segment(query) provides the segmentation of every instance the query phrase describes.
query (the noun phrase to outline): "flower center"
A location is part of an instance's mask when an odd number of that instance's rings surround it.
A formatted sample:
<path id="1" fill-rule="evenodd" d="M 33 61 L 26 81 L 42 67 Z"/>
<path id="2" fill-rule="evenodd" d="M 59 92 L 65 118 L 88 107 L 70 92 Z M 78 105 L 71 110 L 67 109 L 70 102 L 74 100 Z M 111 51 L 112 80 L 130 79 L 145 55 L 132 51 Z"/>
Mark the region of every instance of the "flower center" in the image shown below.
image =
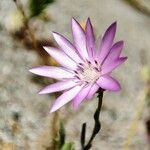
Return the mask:
<path id="1" fill-rule="evenodd" d="M 100 68 L 98 64 L 97 63 L 93 64 L 90 62 L 88 62 L 84 64 L 80 64 L 78 71 L 76 71 L 77 77 L 82 81 L 90 83 L 88 82 L 94 82 L 99 78 L 100 74 L 100 69 L 98 68 Z"/>
<path id="2" fill-rule="evenodd" d="M 97 70 L 91 67 L 86 67 L 88 68 L 84 68 L 83 73 L 82 71 L 83 78 L 85 81 L 90 82 L 94 82 L 99 76 L 99 74 Z"/>

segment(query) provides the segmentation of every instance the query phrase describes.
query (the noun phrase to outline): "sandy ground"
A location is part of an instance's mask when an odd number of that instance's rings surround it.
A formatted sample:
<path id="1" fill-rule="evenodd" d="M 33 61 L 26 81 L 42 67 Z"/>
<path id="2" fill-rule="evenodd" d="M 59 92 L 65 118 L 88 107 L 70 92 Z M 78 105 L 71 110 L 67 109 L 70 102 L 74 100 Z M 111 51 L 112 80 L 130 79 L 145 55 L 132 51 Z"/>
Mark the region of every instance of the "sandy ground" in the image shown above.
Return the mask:
<path id="1" fill-rule="evenodd" d="M 117 21 L 118 25 L 116 40 L 123 39 L 125 42 L 124 55 L 128 56 L 128 61 L 114 73 L 114 76 L 120 80 L 123 89 L 118 93 L 112 93 L 106 92 L 104 97 L 103 106 L 104 106 L 101 115 L 102 128 L 101 132 L 97 137 L 94 142 L 92 150 L 97 150 L 101 149 L 106 150 L 121 150 L 127 135 L 128 129 L 132 121 L 139 102 L 138 98 L 140 93 L 144 87 L 144 82 L 140 74 L 143 64 L 150 66 L 150 61 L 147 60 L 150 58 L 150 18 L 137 11 L 123 1 L 119 0 L 97 0 L 93 1 L 85 0 L 80 1 L 70 0 L 58 0 L 48 8 L 48 12 L 53 21 L 50 23 L 45 23 L 41 21 L 37 33 L 38 36 L 47 38 L 52 37 L 51 31 L 57 31 L 71 38 L 70 20 L 73 15 L 78 20 L 82 22 L 90 17 L 94 25 L 97 36 L 103 33 L 107 26 L 111 24 L 113 21 Z M 29 149 L 34 150 L 37 140 L 44 130 L 47 130 L 48 126 L 48 114 L 49 104 L 52 98 L 46 95 L 42 96 L 38 96 L 37 92 L 41 87 L 31 81 L 31 75 L 28 71 L 28 69 L 37 64 L 37 55 L 33 52 L 27 50 L 21 46 L 16 44 L 10 35 L 7 30 L 8 23 L 7 19 L 11 12 L 15 10 L 15 6 L 13 2 L 8 0 L 1 0 L 0 5 L 0 73 L 0 138 L 5 141 L 15 143 L 18 147 L 19 150 L 26 150 L 25 145 L 27 141 L 29 144 Z M 93 126 L 92 114 L 93 115 L 97 102 L 95 98 L 94 100 L 83 104 L 80 109 L 76 111 L 71 119 L 69 119 L 66 125 L 68 139 L 75 142 L 76 150 L 80 149 L 79 140 L 81 124 L 86 121 L 88 124 L 88 131 L 87 136 L 89 136 Z M 147 145 L 145 126 L 144 122 L 146 118 L 144 116 L 139 120 L 138 129 L 132 143 L 132 150 L 148 150 L 148 143 Z M 20 133 L 14 137 L 11 132 L 12 115 L 17 112 L 20 116 Z M 79 114 L 78 111 L 82 111 Z"/>

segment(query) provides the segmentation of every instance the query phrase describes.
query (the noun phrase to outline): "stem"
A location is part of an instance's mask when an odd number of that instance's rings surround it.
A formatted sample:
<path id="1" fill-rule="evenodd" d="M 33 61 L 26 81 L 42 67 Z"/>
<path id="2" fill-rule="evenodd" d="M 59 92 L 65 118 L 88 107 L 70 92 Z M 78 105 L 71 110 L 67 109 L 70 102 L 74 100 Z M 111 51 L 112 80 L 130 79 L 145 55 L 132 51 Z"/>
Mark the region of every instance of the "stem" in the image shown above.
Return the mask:
<path id="1" fill-rule="evenodd" d="M 51 123 L 49 124 L 52 124 L 51 132 L 52 142 L 50 146 L 51 149 L 56 150 L 57 148 L 57 143 L 56 139 L 58 136 L 58 129 L 59 115 L 58 111 L 56 111 L 53 116 L 53 119 Z"/>
<path id="2" fill-rule="evenodd" d="M 128 134 L 125 140 L 123 147 L 124 150 L 130 150 L 130 147 L 131 145 L 137 130 L 138 126 L 139 120 L 144 110 L 146 104 L 146 100 L 147 94 L 148 92 L 146 88 L 145 91 L 140 93 L 139 102 L 139 103 L 136 109 L 134 109 L 138 111 L 135 112 L 135 115 L 132 121 L 131 120 L 131 124 L 128 131 Z"/>
<path id="3" fill-rule="evenodd" d="M 94 114 L 94 119 L 95 123 L 93 131 L 91 136 L 88 142 L 82 149 L 83 150 L 88 150 L 92 147 L 92 143 L 96 135 L 97 135 L 101 128 L 101 125 L 99 117 L 100 117 L 100 113 L 102 104 L 103 95 L 103 91 L 100 89 L 98 93 L 98 106 Z"/>
<path id="4" fill-rule="evenodd" d="M 38 51 L 39 49 L 38 44 L 38 40 L 37 42 L 36 36 L 32 30 L 32 29 L 29 24 L 30 20 L 27 16 L 25 12 L 22 4 L 20 0 L 13 0 L 18 10 L 19 10 L 23 17 L 23 21 L 25 29 L 27 30 L 29 35 L 31 39 L 33 44 L 33 48 Z M 58 136 L 58 127 L 59 117 L 59 113 L 58 111 L 53 114 L 52 122 L 49 123 L 52 124 L 51 130 L 51 134 L 52 140 L 50 146 L 48 146 L 47 150 L 51 149 L 56 150 L 57 148 L 57 143 L 56 139 Z M 57 97 L 57 94 L 54 95 Z M 54 83 L 54 80 L 53 81 Z"/>
<path id="5" fill-rule="evenodd" d="M 143 3 L 146 1 L 134 0 L 124 0 L 127 2 L 133 7 L 144 14 L 148 16 L 150 16 L 150 10 L 149 5 L 145 5 L 148 3 Z"/>
<path id="6" fill-rule="evenodd" d="M 33 44 L 34 48 L 37 49 L 38 49 L 37 42 L 37 41 L 34 34 L 31 32 L 33 32 L 29 25 L 29 20 L 25 13 L 24 8 L 23 10 L 23 6 L 20 0 L 13 0 L 17 8 L 20 12 L 22 14 L 25 28 L 27 29 L 30 37 L 31 37 Z"/>
<path id="7" fill-rule="evenodd" d="M 53 117 L 50 123 L 51 125 L 50 134 L 51 132 L 50 146 L 49 144 L 47 148 L 45 149 L 47 150 L 57 150 L 58 148 L 57 140 L 59 132 L 59 126 L 60 122 L 59 117 L 59 111 L 55 111 L 57 112 L 54 112 L 52 117 Z M 55 94 L 55 98 L 58 96 L 56 92 Z M 54 80 L 53 81 L 54 83 Z"/>
<path id="8" fill-rule="evenodd" d="M 65 129 L 64 126 L 63 121 L 60 121 L 60 125 L 59 129 L 60 127 L 59 132 L 59 139 L 57 143 L 58 143 L 58 149 L 61 150 L 65 143 L 66 139 Z"/>
<path id="9" fill-rule="evenodd" d="M 84 149 L 85 142 L 86 128 L 86 123 L 83 123 L 82 127 L 81 136 L 81 140 L 80 138 L 81 142 L 82 149 Z"/>

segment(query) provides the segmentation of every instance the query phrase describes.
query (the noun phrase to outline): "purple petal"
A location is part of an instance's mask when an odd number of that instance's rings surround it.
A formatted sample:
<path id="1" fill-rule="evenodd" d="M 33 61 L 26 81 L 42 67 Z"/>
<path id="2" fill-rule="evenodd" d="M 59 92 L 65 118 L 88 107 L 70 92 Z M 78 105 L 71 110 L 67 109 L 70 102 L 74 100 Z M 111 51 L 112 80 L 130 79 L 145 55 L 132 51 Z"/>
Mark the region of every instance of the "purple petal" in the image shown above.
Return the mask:
<path id="1" fill-rule="evenodd" d="M 87 96 L 87 99 L 91 100 L 94 96 L 98 90 L 99 88 L 100 87 L 96 84 L 93 84 L 93 85 L 90 90 Z"/>
<path id="2" fill-rule="evenodd" d="M 88 18 L 87 21 L 85 31 L 86 37 L 86 41 L 88 53 L 90 58 L 93 56 L 93 50 L 95 50 L 94 46 L 95 48 L 95 38 L 93 30 L 93 27 L 91 23 L 90 18 Z"/>
<path id="3" fill-rule="evenodd" d="M 74 87 L 76 84 L 77 86 L 77 83 L 71 80 L 66 80 L 68 81 L 61 81 L 47 86 L 40 91 L 39 94 L 44 94 L 56 92 L 61 91 Z"/>
<path id="4" fill-rule="evenodd" d="M 69 41 L 63 36 L 55 32 L 54 31 L 53 35 L 58 44 L 65 53 L 72 59 L 79 63 L 83 61 L 81 59 L 76 52 L 76 49 L 75 48 L 70 41 Z"/>
<path id="5" fill-rule="evenodd" d="M 98 52 L 98 58 L 101 64 L 105 58 L 108 54 L 112 45 L 115 35 L 116 31 L 116 22 L 114 22 L 114 23 L 110 25 L 108 29 L 106 31 L 103 37 L 101 42 L 99 51 Z"/>
<path id="6" fill-rule="evenodd" d="M 95 50 L 93 50 L 93 57 L 94 59 L 98 59 L 98 53 L 100 48 L 100 44 L 102 39 L 101 34 L 96 41 L 95 48 Z"/>
<path id="7" fill-rule="evenodd" d="M 38 67 L 28 70 L 31 72 L 38 75 L 52 78 L 57 79 L 72 78 L 74 77 L 74 74 L 70 72 L 69 72 L 64 69 L 60 67 L 43 66 L 39 67 Z"/>
<path id="8" fill-rule="evenodd" d="M 88 59 L 88 53 L 86 47 L 86 37 L 84 32 L 82 28 L 78 22 L 74 19 L 72 19 L 72 31 L 74 42 L 75 45 L 79 53 L 84 60 Z"/>
<path id="9" fill-rule="evenodd" d="M 97 80 L 97 84 L 103 89 L 111 91 L 119 91 L 121 89 L 120 85 L 117 80 L 116 80 L 108 75 L 104 75 L 106 76 L 102 76 Z"/>
<path id="10" fill-rule="evenodd" d="M 122 57 L 118 59 L 113 62 L 109 63 L 105 65 L 102 65 L 101 69 L 102 69 L 101 73 L 104 74 L 106 74 L 110 72 L 116 68 L 127 60 L 127 57 Z"/>
<path id="11" fill-rule="evenodd" d="M 123 47 L 123 41 L 118 41 L 120 42 L 116 42 L 112 47 L 109 54 L 108 55 L 103 63 L 103 65 L 106 65 L 111 63 L 115 60 L 119 58 Z"/>
<path id="12" fill-rule="evenodd" d="M 64 52 L 52 47 L 44 47 L 44 48 L 49 54 L 50 55 L 60 64 L 65 67 L 70 69 L 75 70 L 77 68 L 77 64 L 64 53 Z"/>
<path id="13" fill-rule="evenodd" d="M 76 109 L 77 109 L 79 105 L 86 97 L 90 90 L 92 85 L 90 84 L 88 85 L 87 85 L 84 87 L 82 89 L 73 100 L 73 108 Z"/>
<path id="14" fill-rule="evenodd" d="M 52 107 L 50 111 L 50 112 L 54 112 L 55 111 L 70 101 L 79 93 L 83 86 L 75 86 L 75 87 L 65 92 L 60 96 L 57 98 Z"/>

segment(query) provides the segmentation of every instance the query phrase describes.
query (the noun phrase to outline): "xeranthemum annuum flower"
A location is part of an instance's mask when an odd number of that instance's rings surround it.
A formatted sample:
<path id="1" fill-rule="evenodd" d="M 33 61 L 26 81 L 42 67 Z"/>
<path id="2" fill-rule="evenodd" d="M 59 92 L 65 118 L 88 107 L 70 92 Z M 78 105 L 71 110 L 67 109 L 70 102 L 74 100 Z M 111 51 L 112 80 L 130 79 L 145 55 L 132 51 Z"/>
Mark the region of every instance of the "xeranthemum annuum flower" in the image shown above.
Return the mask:
<path id="1" fill-rule="evenodd" d="M 47 86 L 38 93 L 41 94 L 51 93 L 55 92 L 64 91 L 63 94 L 58 97 L 51 108 L 50 113 L 55 111 L 67 103 L 72 100 L 73 108 L 77 108 L 83 100 L 91 99 L 99 89 L 99 88 L 110 91 L 118 91 L 121 89 L 120 85 L 117 80 L 114 79 L 111 75 L 112 71 L 117 67 L 123 63 L 128 58 L 120 56 L 123 46 L 123 41 L 119 41 L 114 43 L 114 39 L 116 31 L 116 22 L 110 25 L 104 34 L 103 37 L 96 42 L 94 34 L 92 25 L 90 20 L 88 17 L 86 24 L 85 30 L 81 27 L 79 23 L 73 18 L 71 24 L 72 26 L 73 44 L 63 36 L 55 32 L 54 31 L 53 35 L 60 48 L 46 47 L 43 48 L 49 53 L 47 54 L 51 55 L 62 67 L 47 66 L 43 66 L 34 68 L 30 70 L 33 73 L 42 76 L 53 78 L 58 80 L 58 82 L 52 84 Z"/>

